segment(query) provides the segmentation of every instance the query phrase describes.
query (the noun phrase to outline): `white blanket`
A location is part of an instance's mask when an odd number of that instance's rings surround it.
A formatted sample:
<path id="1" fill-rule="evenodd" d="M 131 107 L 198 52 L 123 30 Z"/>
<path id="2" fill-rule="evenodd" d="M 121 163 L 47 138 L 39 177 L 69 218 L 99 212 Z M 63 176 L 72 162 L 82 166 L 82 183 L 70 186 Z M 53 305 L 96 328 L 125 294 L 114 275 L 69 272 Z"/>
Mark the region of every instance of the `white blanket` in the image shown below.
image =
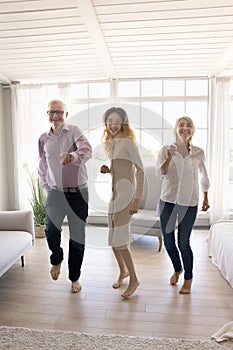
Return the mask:
<path id="1" fill-rule="evenodd" d="M 228 323 L 227 323 L 220 328 L 217 332 L 212 335 L 211 339 L 215 339 L 218 342 L 226 341 L 227 340 L 232 340 L 233 342 L 233 321 L 232 321 Z"/>
<path id="2" fill-rule="evenodd" d="M 226 280 L 227 280 L 233 289 L 233 220 L 222 220 L 212 224 L 212 225 L 209 231 L 208 240 L 208 254 L 212 257 L 212 261 L 218 268 Z"/>

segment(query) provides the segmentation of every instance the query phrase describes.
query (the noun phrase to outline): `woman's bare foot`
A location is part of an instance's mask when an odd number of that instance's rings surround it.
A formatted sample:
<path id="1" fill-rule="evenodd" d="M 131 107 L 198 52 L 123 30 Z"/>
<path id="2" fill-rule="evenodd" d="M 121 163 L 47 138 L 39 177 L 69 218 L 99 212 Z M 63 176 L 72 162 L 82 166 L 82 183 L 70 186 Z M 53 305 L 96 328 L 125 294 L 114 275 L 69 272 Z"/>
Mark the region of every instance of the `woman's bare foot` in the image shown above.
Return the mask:
<path id="1" fill-rule="evenodd" d="M 72 282 L 71 288 L 73 293 L 77 293 L 81 290 L 81 286 L 79 282 L 80 281 L 74 281 L 76 282 Z"/>
<path id="2" fill-rule="evenodd" d="M 121 286 L 124 279 L 129 276 L 129 273 L 127 272 L 123 272 L 125 273 L 120 273 L 120 274 L 117 281 L 113 283 L 112 287 L 115 289 L 119 288 Z"/>
<path id="3" fill-rule="evenodd" d="M 128 298 L 129 297 L 135 292 L 139 285 L 140 284 L 139 281 L 134 281 L 136 282 L 130 282 L 127 288 L 123 293 L 121 296 L 124 298 Z"/>
<path id="4" fill-rule="evenodd" d="M 190 294 L 191 289 L 192 279 L 188 280 L 184 280 L 183 286 L 182 287 L 179 292 L 181 294 Z"/>
<path id="5" fill-rule="evenodd" d="M 53 265 L 50 271 L 51 276 L 53 280 L 57 280 L 59 276 L 61 267 L 61 263 L 57 265 Z"/>
<path id="6" fill-rule="evenodd" d="M 174 272 L 170 279 L 170 284 L 172 285 L 176 285 L 178 282 L 180 274 L 183 272 L 183 268 L 180 272 Z"/>

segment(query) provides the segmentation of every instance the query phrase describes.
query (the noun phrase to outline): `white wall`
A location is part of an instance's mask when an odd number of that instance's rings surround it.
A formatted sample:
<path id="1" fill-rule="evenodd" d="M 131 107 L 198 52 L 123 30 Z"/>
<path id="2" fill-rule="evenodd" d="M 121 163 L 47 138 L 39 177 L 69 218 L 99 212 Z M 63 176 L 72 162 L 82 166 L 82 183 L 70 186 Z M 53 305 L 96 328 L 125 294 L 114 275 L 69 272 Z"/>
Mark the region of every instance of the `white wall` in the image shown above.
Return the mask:
<path id="1" fill-rule="evenodd" d="M 7 170 L 5 165 L 6 163 L 6 157 L 5 140 L 5 136 L 6 132 L 5 127 L 4 108 L 4 104 L 3 97 L 4 93 L 2 85 L 0 85 L 0 209 L 3 210 L 6 208 L 7 204 L 7 193 L 5 189 L 6 185 L 6 174 Z"/>

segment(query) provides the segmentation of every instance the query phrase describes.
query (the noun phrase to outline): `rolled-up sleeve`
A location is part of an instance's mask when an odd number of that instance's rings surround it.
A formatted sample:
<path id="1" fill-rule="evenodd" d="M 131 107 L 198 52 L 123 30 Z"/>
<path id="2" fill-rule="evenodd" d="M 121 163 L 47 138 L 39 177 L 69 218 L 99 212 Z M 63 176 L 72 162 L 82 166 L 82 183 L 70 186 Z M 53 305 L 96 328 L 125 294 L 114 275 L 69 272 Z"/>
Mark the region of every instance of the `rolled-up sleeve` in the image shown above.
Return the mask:
<path id="1" fill-rule="evenodd" d="M 92 156 L 92 148 L 89 142 L 85 136 L 80 132 L 79 131 L 77 136 L 76 134 L 75 140 L 75 144 L 77 148 L 75 151 L 71 152 L 71 153 L 74 157 L 74 159 L 72 163 L 73 165 L 80 166 L 80 164 L 85 164 Z"/>
<path id="2" fill-rule="evenodd" d="M 200 162 L 199 167 L 200 183 L 200 187 L 202 192 L 207 192 L 209 190 L 210 184 L 209 178 L 207 172 L 207 171 L 204 160 L 203 158 Z"/>
<path id="3" fill-rule="evenodd" d="M 165 162 L 167 159 L 167 150 L 165 146 L 163 146 L 158 155 L 157 160 L 157 165 L 156 163 L 157 170 L 160 175 L 164 175 L 162 171 L 162 167 Z"/>
<path id="4" fill-rule="evenodd" d="M 40 183 L 42 187 L 48 191 L 49 187 L 48 183 L 47 182 L 47 172 L 48 166 L 46 160 L 44 149 L 44 143 L 41 137 L 38 142 L 39 161 L 38 170 L 38 174 L 40 179 Z"/>

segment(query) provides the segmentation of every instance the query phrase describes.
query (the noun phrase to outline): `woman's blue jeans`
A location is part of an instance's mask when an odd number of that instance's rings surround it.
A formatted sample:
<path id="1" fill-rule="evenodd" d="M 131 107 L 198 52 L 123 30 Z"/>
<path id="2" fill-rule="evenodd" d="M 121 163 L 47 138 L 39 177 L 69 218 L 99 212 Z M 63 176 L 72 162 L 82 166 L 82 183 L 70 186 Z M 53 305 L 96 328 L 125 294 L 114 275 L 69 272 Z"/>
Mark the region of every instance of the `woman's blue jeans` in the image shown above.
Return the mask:
<path id="1" fill-rule="evenodd" d="M 180 272 L 182 268 L 181 258 L 183 263 L 184 273 L 184 279 L 187 280 L 192 279 L 193 275 L 193 254 L 192 250 L 190 246 L 190 237 L 195 219 L 197 214 L 197 206 L 192 207 L 188 206 L 183 206 L 176 204 L 171 203 L 160 200 L 159 204 L 160 218 L 161 228 L 163 236 L 164 242 L 165 247 L 170 258 L 172 262 L 175 272 Z M 176 223 L 178 223 L 177 241 L 176 245 L 175 233 Z M 180 259 L 180 252 L 182 254 Z"/>
<path id="2" fill-rule="evenodd" d="M 45 205 L 46 215 L 46 227 L 45 231 L 49 249 L 51 250 L 50 261 L 52 265 L 58 265 L 63 259 L 63 250 L 61 246 L 61 237 L 62 225 L 66 215 L 69 228 L 69 255 L 68 260 L 69 274 L 69 278 L 73 283 L 79 279 L 81 272 L 81 268 L 83 260 L 85 247 L 85 233 L 86 219 L 88 215 L 88 189 L 84 188 L 79 191 L 74 193 L 72 192 L 66 193 L 57 190 L 51 189 L 48 194 Z"/>

